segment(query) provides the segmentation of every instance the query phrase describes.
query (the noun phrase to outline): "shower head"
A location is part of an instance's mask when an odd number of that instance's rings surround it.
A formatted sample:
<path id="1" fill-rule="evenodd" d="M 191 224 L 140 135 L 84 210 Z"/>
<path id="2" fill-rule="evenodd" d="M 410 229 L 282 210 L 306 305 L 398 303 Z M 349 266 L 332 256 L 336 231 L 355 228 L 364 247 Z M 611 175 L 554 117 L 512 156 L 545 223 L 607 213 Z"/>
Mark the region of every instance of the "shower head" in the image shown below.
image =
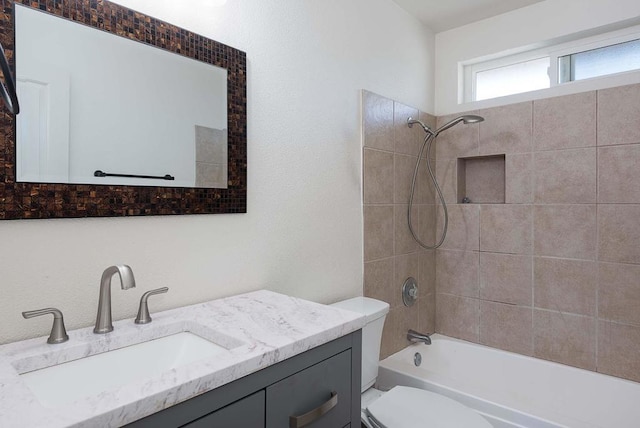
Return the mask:
<path id="1" fill-rule="evenodd" d="M 483 117 L 475 115 L 464 115 L 456 118 L 450 121 L 441 127 L 436 130 L 434 136 L 436 136 L 440 133 L 452 127 L 461 122 L 465 124 L 469 124 L 478 123 L 484 121 Z"/>
<path id="2" fill-rule="evenodd" d="M 463 116 L 462 117 L 463 121 L 465 124 L 478 123 L 484 121 L 484 118 L 480 116 L 474 115 L 465 115 Z"/>
<path id="3" fill-rule="evenodd" d="M 464 115 L 456 118 L 448 122 L 434 132 L 431 128 L 421 121 L 410 117 L 407 120 L 408 127 L 411 128 L 415 124 L 419 124 L 428 135 L 429 133 L 432 137 L 436 137 L 440 133 L 452 127 L 461 122 L 465 124 L 469 124 L 478 123 L 484 121 L 483 117 L 475 115 Z"/>

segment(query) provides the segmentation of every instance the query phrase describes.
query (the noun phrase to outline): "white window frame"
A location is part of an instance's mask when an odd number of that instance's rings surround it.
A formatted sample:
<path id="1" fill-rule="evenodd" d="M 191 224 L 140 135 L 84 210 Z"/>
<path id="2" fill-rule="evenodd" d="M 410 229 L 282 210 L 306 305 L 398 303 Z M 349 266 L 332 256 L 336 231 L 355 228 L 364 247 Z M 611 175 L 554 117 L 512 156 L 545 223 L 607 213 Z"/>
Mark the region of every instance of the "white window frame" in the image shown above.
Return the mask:
<path id="1" fill-rule="evenodd" d="M 548 72 L 550 80 L 550 87 L 569 85 L 575 82 L 559 83 L 559 58 L 564 56 L 618 44 L 634 40 L 640 39 L 640 24 L 627 28 L 578 39 L 563 43 L 555 44 L 541 48 L 523 51 L 515 54 L 493 55 L 461 63 L 463 84 L 462 102 L 466 103 L 486 101 L 487 100 L 476 101 L 476 77 L 477 73 L 523 62 L 549 57 L 550 65 Z M 617 73 L 580 80 L 580 81 L 606 78 L 622 74 L 638 72 L 638 70 Z"/>

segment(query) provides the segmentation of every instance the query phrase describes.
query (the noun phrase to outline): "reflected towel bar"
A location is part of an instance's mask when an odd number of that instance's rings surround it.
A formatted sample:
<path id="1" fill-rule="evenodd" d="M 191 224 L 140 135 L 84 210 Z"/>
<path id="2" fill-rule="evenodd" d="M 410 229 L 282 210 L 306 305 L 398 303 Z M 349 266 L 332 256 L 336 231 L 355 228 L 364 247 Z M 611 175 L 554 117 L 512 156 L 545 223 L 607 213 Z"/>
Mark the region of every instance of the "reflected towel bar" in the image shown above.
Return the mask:
<path id="1" fill-rule="evenodd" d="M 175 177 L 168 174 L 161 176 L 136 175 L 130 174 L 126 174 L 106 173 L 100 170 L 96 170 L 94 173 L 94 177 L 114 177 L 133 178 L 154 179 L 167 180 L 172 181 L 170 180 L 175 180 Z"/>

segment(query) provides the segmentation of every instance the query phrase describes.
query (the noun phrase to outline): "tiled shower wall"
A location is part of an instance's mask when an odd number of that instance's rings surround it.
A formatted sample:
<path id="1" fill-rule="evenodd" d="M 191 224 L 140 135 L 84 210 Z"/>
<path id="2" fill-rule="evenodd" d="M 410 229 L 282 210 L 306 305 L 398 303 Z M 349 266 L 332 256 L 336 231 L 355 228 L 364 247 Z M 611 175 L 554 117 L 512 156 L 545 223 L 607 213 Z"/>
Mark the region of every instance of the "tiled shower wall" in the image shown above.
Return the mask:
<path id="1" fill-rule="evenodd" d="M 380 357 L 384 358 L 408 345 L 406 338 L 407 330 L 411 328 L 423 332 L 433 332 L 435 328 L 435 252 L 421 249 L 411 236 L 407 224 L 407 213 L 411 179 L 424 134 L 420 127 L 407 128 L 407 117 L 419 118 L 433 127 L 436 118 L 422 113 L 417 110 L 369 92 L 363 91 L 362 98 L 364 147 L 363 195 L 364 207 L 364 295 L 390 303 L 391 309 L 386 319 Z M 414 199 L 413 222 L 414 228 L 425 243 L 432 244 L 434 239 L 435 225 L 434 189 L 428 181 L 423 159 Z M 402 302 L 401 287 L 409 276 L 418 280 L 419 298 L 413 307 L 405 307 Z"/>
<path id="2" fill-rule="evenodd" d="M 640 381 L 640 85 L 633 85 L 470 112 L 484 116 L 485 122 L 473 125 L 459 125 L 442 134 L 437 141 L 437 175 L 450 205 L 450 230 L 443 248 L 436 251 L 437 332 L 502 349 L 625 378 Z M 489 155 L 505 154 L 505 204 L 456 204 L 462 195 L 456 195 L 458 158 Z M 382 210 L 377 204 L 365 206 L 365 219 L 368 210 Z M 437 118 L 440 126 L 454 116 Z M 370 278 L 373 265 L 369 262 Z"/>

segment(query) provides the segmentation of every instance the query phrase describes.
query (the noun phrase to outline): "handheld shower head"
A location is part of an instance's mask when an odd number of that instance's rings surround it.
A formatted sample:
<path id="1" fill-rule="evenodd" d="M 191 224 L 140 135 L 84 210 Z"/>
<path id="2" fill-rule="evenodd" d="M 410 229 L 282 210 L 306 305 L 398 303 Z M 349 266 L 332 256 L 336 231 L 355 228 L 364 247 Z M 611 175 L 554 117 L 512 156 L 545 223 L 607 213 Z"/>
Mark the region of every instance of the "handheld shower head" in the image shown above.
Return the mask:
<path id="1" fill-rule="evenodd" d="M 461 122 L 465 124 L 469 124 L 478 123 L 484 121 L 483 117 L 475 115 L 464 115 L 456 118 L 448 122 L 434 132 L 431 128 L 421 121 L 410 117 L 407 120 L 407 124 L 409 128 L 412 128 L 414 124 L 420 125 L 426 133 L 431 135 L 432 137 L 436 137 L 440 133 L 452 127 Z"/>
<path id="2" fill-rule="evenodd" d="M 464 124 L 477 123 L 484 121 L 484 118 L 480 116 L 474 115 L 465 115 L 463 116 L 462 116 Z"/>
<path id="3" fill-rule="evenodd" d="M 475 115 L 464 115 L 456 118 L 448 122 L 444 125 L 436 130 L 435 135 L 436 137 L 440 133 L 452 127 L 461 122 L 465 124 L 469 124 L 478 123 L 484 121 L 483 117 Z"/>

